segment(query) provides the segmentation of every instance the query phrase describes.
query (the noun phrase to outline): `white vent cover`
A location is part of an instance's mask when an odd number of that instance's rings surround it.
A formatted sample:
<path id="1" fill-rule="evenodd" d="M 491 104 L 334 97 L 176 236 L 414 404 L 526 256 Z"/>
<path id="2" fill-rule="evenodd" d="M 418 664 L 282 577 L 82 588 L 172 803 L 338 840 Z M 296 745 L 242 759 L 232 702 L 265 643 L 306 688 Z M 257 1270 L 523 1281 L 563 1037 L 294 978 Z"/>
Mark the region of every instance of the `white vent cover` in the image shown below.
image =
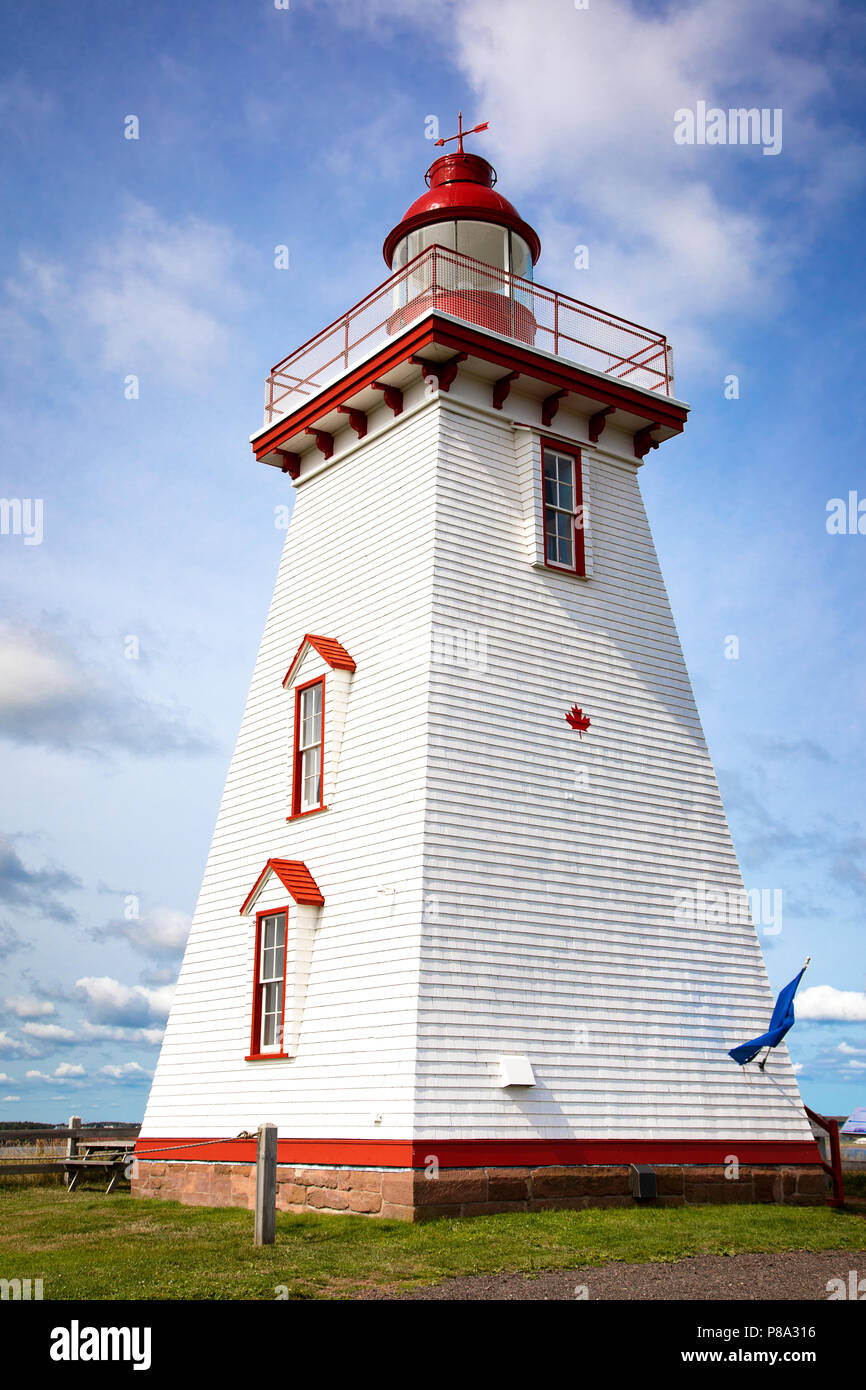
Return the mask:
<path id="1" fill-rule="evenodd" d="M 527 1056 L 519 1055 L 500 1056 L 500 1084 L 503 1088 L 513 1086 L 535 1086 L 535 1079 L 530 1061 Z"/>

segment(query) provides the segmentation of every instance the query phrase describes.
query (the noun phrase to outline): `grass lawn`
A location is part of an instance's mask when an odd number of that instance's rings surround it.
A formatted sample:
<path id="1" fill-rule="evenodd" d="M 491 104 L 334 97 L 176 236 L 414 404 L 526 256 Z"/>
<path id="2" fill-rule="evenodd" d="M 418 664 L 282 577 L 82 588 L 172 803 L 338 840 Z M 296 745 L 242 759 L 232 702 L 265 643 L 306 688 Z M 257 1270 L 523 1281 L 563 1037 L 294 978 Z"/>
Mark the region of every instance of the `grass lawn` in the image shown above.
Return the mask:
<path id="1" fill-rule="evenodd" d="M 122 1195 L 107 1197 L 86 1189 L 72 1193 L 53 1187 L 0 1188 L 0 1278 L 43 1278 L 45 1299 L 139 1299 L 274 1300 L 278 1284 L 287 1286 L 289 1298 L 346 1298 L 367 1285 L 408 1287 L 460 1274 L 544 1270 L 620 1261 L 669 1261 L 692 1255 L 791 1250 L 866 1249 L 866 1223 L 862 1217 L 825 1208 L 787 1208 L 770 1205 L 645 1209 L 636 1208 L 508 1214 L 414 1225 L 359 1217 L 277 1214 L 276 1245 L 256 1250 L 252 1243 L 253 1217 L 247 1210 L 192 1207 Z"/>

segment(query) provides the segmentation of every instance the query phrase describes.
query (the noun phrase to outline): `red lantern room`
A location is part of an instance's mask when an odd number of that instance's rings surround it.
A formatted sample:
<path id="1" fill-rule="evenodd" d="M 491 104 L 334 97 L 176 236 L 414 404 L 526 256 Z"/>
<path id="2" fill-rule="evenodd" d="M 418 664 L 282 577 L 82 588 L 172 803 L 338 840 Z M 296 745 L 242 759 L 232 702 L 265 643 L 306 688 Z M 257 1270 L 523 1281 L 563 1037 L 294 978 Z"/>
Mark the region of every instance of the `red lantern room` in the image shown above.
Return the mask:
<path id="1" fill-rule="evenodd" d="M 521 282 L 532 280 L 533 266 L 540 256 L 540 238 L 509 201 L 494 189 L 498 175 L 486 159 L 463 150 L 463 128 L 460 114 L 458 135 L 435 142 L 441 146 L 456 138 L 458 151 L 440 156 L 426 173 L 428 191 L 415 201 L 385 239 L 383 252 L 387 265 L 397 273 L 409 267 L 395 327 L 406 323 L 429 307 L 433 298 L 437 309 L 528 342 L 534 342 L 536 323 L 531 311 L 528 286 L 521 291 Z M 472 129 L 486 130 L 486 122 Z"/>

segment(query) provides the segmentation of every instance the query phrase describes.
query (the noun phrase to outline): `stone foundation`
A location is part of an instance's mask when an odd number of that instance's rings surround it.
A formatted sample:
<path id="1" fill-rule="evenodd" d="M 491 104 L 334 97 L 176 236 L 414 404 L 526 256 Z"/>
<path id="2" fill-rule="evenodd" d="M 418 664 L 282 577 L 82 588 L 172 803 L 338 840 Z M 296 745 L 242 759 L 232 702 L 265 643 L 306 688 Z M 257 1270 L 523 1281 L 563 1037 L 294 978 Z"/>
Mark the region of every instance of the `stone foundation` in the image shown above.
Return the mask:
<path id="1" fill-rule="evenodd" d="M 354 1167 L 308 1167 L 280 1165 L 277 1170 L 277 1209 L 282 1211 L 360 1214 L 408 1221 L 509 1212 L 633 1206 L 628 1165 L 442 1168 L 437 1179 L 429 1178 L 423 1169 L 370 1169 Z M 654 1202 L 641 1205 L 672 1206 L 733 1202 L 820 1205 L 826 1201 L 827 1181 L 819 1165 L 740 1165 L 738 1180 L 726 1179 L 723 1166 L 655 1164 L 658 1195 Z M 131 1185 L 133 1196 L 174 1200 L 191 1205 L 254 1207 L 255 1164 L 240 1162 L 185 1162 L 138 1159 Z"/>

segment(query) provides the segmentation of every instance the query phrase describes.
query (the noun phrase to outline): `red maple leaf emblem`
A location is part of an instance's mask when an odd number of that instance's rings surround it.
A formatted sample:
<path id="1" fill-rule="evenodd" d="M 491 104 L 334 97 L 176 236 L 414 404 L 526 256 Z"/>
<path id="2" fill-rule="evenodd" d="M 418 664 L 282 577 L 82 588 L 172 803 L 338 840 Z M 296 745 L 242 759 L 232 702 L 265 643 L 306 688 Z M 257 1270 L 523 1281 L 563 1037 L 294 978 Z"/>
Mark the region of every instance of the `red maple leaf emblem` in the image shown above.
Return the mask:
<path id="1" fill-rule="evenodd" d="M 579 706 L 574 705 L 570 711 L 565 714 L 565 718 L 570 727 L 578 731 L 580 737 L 582 738 L 582 732 L 587 730 L 591 724 L 589 717 L 585 715 Z"/>

